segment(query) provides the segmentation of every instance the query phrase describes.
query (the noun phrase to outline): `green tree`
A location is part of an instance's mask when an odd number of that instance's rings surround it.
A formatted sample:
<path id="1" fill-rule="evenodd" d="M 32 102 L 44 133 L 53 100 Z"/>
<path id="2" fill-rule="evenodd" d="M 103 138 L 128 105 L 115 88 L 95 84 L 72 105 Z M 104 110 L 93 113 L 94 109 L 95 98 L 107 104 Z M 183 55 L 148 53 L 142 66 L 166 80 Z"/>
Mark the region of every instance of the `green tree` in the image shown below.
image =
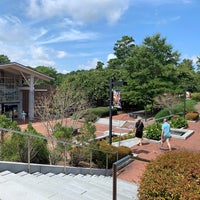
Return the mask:
<path id="1" fill-rule="evenodd" d="M 95 134 L 96 129 L 95 125 L 94 125 L 90 122 L 86 122 L 80 129 L 80 134 L 77 138 L 77 142 L 78 141 L 80 145 L 86 145 L 92 141 L 94 141 L 95 137 L 96 137 Z"/>
<path id="2" fill-rule="evenodd" d="M 134 47 L 131 52 L 131 56 L 128 57 L 127 61 L 127 70 L 129 73 L 129 80 L 128 87 L 126 95 L 127 95 L 129 100 L 136 104 L 140 103 L 142 104 L 153 103 L 154 97 L 165 92 L 170 92 L 174 86 L 174 84 L 177 78 L 176 75 L 176 66 L 179 59 L 179 55 L 177 51 L 172 51 L 172 46 L 166 43 L 166 38 L 161 38 L 160 34 L 157 34 L 151 37 L 146 37 L 142 45 Z"/>
<path id="3" fill-rule="evenodd" d="M 23 135 L 17 133 L 13 133 L 11 136 L 6 139 L 2 146 L 2 159 L 5 160 L 10 161 L 27 162 L 28 160 L 28 137 L 29 137 L 30 143 L 30 161 L 33 163 L 40 163 L 45 164 L 49 163 L 49 152 L 47 146 L 47 141 L 39 138 Z M 32 124 L 29 124 L 27 128 L 24 132 L 30 133 L 35 135 L 37 136 L 41 136 L 41 134 L 36 131 L 32 126 Z"/>
<path id="4" fill-rule="evenodd" d="M 0 57 L 0 64 L 6 64 L 10 63 L 10 62 L 9 58 L 5 55 L 1 54 Z"/>
<path id="5" fill-rule="evenodd" d="M 121 68 L 126 66 L 126 57 L 127 59 L 130 55 L 131 50 L 135 47 L 134 40 L 132 37 L 128 36 L 124 36 L 120 39 L 122 40 L 117 40 L 117 41 L 114 46 L 114 53 L 116 57 L 110 60 L 109 59 L 108 65 L 109 63 L 108 67 L 114 69 Z"/>
<path id="6" fill-rule="evenodd" d="M 54 85 L 58 82 L 56 81 L 57 79 L 57 73 L 56 69 L 52 67 L 43 66 L 39 66 L 33 69 L 36 70 L 36 71 L 51 77 L 55 79 L 55 80 L 50 81 L 49 83 L 42 81 L 38 81 L 37 84 L 40 85 Z"/>
<path id="7" fill-rule="evenodd" d="M 98 70 L 102 70 L 104 65 L 104 63 L 100 61 L 98 61 L 97 64 L 96 69 Z"/>
<path id="8" fill-rule="evenodd" d="M 188 90 L 196 91 L 198 89 L 196 88 L 198 80 L 196 74 L 195 69 L 193 65 L 193 61 L 189 59 L 183 59 L 183 60 L 177 67 L 177 74 L 179 82 L 179 84 L 177 84 L 177 89 L 179 89 L 179 90 L 182 94 L 184 90 L 188 88 Z"/>
<path id="9" fill-rule="evenodd" d="M 12 119 L 7 117 L 6 115 L 0 115 L 0 127 L 5 129 L 9 129 L 20 130 L 18 126 L 17 127 L 17 123 L 16 121 L 12 121 Z M 6 134 L 7 133 L 9 132 L 2 130 L 0 130 L 1 132 L 1 140 L 2 144 L 4 142 L 4 138 Z"/>
<path id="10" fill-rule="evenodd" d="M 72 146 L 70 145 L 72 141 L 73 127 L 62 126 L 60 123 L 56 123 L 58 124 L 55 124 L 53 131 L 53 136 L 57 138 L 59 140 L 61 140 L 67 143 L 67 147 L 69 148 Z M 61 147 L 62 150 L 64 146 L 62 146 L 64 145 L 59 143 L 58 145 Z"/>

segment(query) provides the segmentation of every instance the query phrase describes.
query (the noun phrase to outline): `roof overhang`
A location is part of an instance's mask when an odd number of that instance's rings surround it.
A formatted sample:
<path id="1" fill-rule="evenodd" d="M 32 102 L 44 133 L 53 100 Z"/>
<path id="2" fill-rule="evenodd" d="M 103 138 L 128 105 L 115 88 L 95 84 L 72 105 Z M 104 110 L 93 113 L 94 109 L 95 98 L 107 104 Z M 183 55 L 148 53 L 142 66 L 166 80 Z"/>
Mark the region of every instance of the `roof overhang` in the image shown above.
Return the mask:
<path id="1" fill-rule="evenodd" d="M 48 82 L 52 80 L 54 80 L 54 78 L 48 76 L 33 70 L 18 63 L 14 62 L 6 64 L 4 64 L 0 65 L 0 70 L 2 70 L 9 73 L 17 75 L 22 76 L 23 73 L 23 76 L 27 77 L 31 75 L 35 76 L 34 77 L 34 79 L 42 80 L 44 81 L 48 81 Z"/>

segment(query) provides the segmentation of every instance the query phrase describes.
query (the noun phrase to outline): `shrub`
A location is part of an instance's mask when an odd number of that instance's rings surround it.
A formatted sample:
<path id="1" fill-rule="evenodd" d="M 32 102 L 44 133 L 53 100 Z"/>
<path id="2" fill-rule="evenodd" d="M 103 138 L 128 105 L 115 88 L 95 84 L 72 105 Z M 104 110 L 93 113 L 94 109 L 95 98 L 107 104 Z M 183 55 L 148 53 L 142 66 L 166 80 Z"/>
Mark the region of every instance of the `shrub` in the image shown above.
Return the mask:
<path id="1" fill-rule="evenodd" d="M 184 107 L 183 103 L 181 103 L 174 105 L 172 108 L 172 113 L 175 114 L 183 114 Z"/>
<path id="2" fill-rule="evenodd" d="M 187 128 L 188 126 L 187 120 L 186 120 L 182 117 L 178 116 L 174 116 L 171 118 L 170 125 L 171 123 L 171 128 L 183 128 L 183 127 Z"/>
<path id="3" fill-rule="evenodd" d="M 185 117 L 187 120 L 198 120 L 199 118 L 199 113 L 197 112 L 190 112 L 186 114 Z"/>
<path id="4" fill-rule="evenodd" d="M 192 93 L 191 98 L 196 101 L 199 102 L 200 100 L 200 93 Z"/>
<path id="5" fill-rule="evenodd" d="M 191 99 L 190 100 L 186 100 L 186 110 L 187 112 L 191 112 L 195 111 L 195 109 L 196 101 Z"/>
<path id="6" fill-rule="evenodd" d="M 78 147 L 73 147 L 70 151 L 70 156 L 71 158 L 70 163 L 71 165 L 76 167 L 79 166 L 80 166 L 79 163 L 85 161 L 83 162 L 88 162 L 89 160 L 89 153 L 88 149 L 79 147 L 77 146 Z"/>
<path id="7" fill-rule="evenodd" d="M 183 151 L 175 152 L 170 152 L 156 158 L 155 160 L 148 164 L 146 169 L 141 179 L 141 182 L 139 186 L 138 192 L 138 196 L 139 200 L 144 200 L 149 199 L 147 200 L 162 199 L 172 199 L 176 200 L 183 199 L 191 199 L 195 200 L 200 199 L 200 152 L 189 152 Z"/>
<path id="8" fill-rule="evenodd" d="M 146 136 L 148 139 L 159 140 L 160 140 L 161 134 L 161 124 L 157 122 L 153 124 L 146 127 Z"/>
<path id="9" fill-rule="evenodd" d="M 118 154 L 118 159 L 120 159 L 125 156 L 131 154 L 131 152 L 130 148 L 122 146 L 118 147 L 107 144 L 106 141 L 102 141 L 98 142 L 98 147 L 100 151 L 94 151 L 93 155 L 93 159 L 94 163 L 98 165 L 99 168 L 105 168 L 106 166 L 106 156 L 108 156 L 108 168 L 112 168 L 112 164 L 117 161 L 117 152 Z"/>
<path id="10" fill-rule="evenodd" d="M 155 119 L 157 119 L 157 121 L 161 122 L 160 121 L 163 121 L 163 118 L 170 115 L 170 111 L 168 109 L 164 109 L 158 112 L 158 113 L 156 114 Z M 161 118 L 161 119 L 160 118 Z M 159 120 L 160 119 L 160 120 Z"/>
<path id="11" fill-rule="evenodd" d="M 98 107 L 94 108 L 90 108 L 87 110 L 80 112 L 79 114 L 81 118 L 85 118 L 86 122 L 93 122 L 99 118 L 101 117 L 105 117 L 109 116 L 109 114 L 110 108 L 108 107 Z M 117 109 L 115 108 L 112 109 L 112 114 L 115 115 L 117 114 Z"/>
<path id="12" fill-rule="evenodd" d="M 184 100 L 180 103 L 172 106 L 172 110 L 171 108 L 173 114 L 183 114 L 184 108 L 184 104 L 183 102 Z M 195 110 L 196 101 L 194 100 L 186 100 L 185 104 L 186 103 L 185 107 L 186 105 L 185 110 L 186 108 L 186 113 L 189 112 L 191 112 Z"/>

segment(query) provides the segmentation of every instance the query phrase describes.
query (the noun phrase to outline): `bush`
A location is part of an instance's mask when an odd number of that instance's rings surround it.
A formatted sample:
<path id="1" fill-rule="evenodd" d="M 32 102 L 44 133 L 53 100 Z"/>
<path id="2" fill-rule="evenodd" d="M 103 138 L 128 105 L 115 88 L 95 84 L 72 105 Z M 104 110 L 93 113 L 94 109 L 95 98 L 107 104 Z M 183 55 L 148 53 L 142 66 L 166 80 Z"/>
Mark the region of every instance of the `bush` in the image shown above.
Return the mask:
<path id="1" fill-rule="evenodd" d="M 198 102 L 200 101 L 200 93 L 192 93 L 191 96 L 192 100 L 194 100 Z"/>
<path id="2" fill-rule="evenodd" d="M 197 112 L 190 112 L 185 115 L 185 119 L 190 120 L 198 120 L 199 118 L 199 113 Z"/>
<path id="3" fill-rule="evenodd" d="M 108 107 L 97 107 L 95 108 L 90 108 L 87 110 L 83 112 L 81 112 L 80 117 L 82 118 L 86 118 L 84 119 L 88 122 L 93 122 L 99 118 L 104 117 L 105 117 L 109 116 L 110 108 Z M 115 108 L 112 109 L 112 114 L 115 115 L 117 114 L 117 109 Z"/>
<path id="4" fill-rule="evenodd" d="M 188 99 L 185 101 L 185 105 L 186 113 L 189 112 L 195 111 L 195 109 L 196 101 L 191 99 Z M 184 110 L 184 100 L 182 100 L 182 102 L 173 106 L 172 109 L 172 113 L 175 114 L 183 114 Z"/>
<path id="5" fill-rule="evenodd" d="M 112 164 L 117 161 L 117 152 L 118 154 L 118 159 L 120 159 L 125 156 L 131 154 L 131 152 L 130 148 L 122 146 L 118 147 L 107 144 L 106 141 L 102 141 L 98 142 L 98 147 L 100 151 L 94 151 L 93 156 L 93 160 L 96 165 L 100 168 L 106 168 L 106 153 L 108 153 L 108 168 L 112 168 Z"/>
<path id="6" fill-rule="evenodd" d="M 149 163 L 142 177 L 141 182 L 139 186 L 138 192 L 138 196 L 139 200 L 144 200 L 149 199 L 147 200 L 164 199 L 172 199 L 176 200 L 183 199 L 190 199 L 195 200 L 200 199 L 200 152 L 191 152 L 181 151 L 179 152 L 170 152 L 158 157 L 153 161 Z"/>
<path id="7" fill-rule="evenodd" d="M 170 125 L 171 123 L 171 128 L 184 128 L 182 127 L 187 128 L 188 126 L 187 120 L 186 120 L 182 117 L 178 116 L 174 116 L 171 118 Z"/>
<path id="8" fill-rule="evenodd" d="M 170 111 L 168 109 L 164 109 L 160 111 L 156 115 L 155 118 L 158 121 L 160 122 L 163 121 L 163 118 L 166 117 L 170 115 Z M 160 118 L 161 118 L 161 119 Z M 160 119 L 160 120 L 159 119 Z"/>
<path id="9" fill-rule="evenodd" d="M 161 124 L 157 122 L 151 125 L 147 126 L 145 132 L 146 130 L 146 136 L 148 139 L 159 140 L 160 140 L 161 136 Z"/>
<path id="10" fill-rule="evenodd" d="M 76 146 L 78 147 L 73 147 L 70 151 L 70 157 L 71 157 L 70 161 L 70 165 L 77 167 L 80 166 L 80 162 L 89 162 L 89 150 L 85 148 L 83 148 Z"/>

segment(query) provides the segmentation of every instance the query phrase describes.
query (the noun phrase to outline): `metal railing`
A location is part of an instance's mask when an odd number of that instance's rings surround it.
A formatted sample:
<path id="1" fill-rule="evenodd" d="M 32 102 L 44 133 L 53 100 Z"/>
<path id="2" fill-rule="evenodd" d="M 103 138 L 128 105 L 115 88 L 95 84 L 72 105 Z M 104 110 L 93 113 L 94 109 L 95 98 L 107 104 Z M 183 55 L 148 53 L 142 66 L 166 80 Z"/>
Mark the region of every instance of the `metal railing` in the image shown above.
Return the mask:
<path id="1" fill-rule="evenodd" d="M 64 171 L 66 174 L 66 147 L 67 145 L 71 145 L 75 147 L 85 148 L 86 149 L 90 150 L 90 168 L 92 168 L 92 162 L 93 156 L 92 152 L 95 151 L 101 152 L 106 154 L 105 162 L 106 164 L 105 169 L 108 170 L 109 160 L 109 154 L 116 154 L 116 160 L 118 160 L 118 152 L 113 152 L 105 151 L 89 147 L 87 147 L 72 143 L 60 140 L 53 138 L 48 137 L 34 134 L 29 133 L 15 130 L 3 128 L 0 127 L 0 133 L 1 135 L 2 131 L 11 133 L 15 133 L 28 136 L 27 137 L 27 144 L 28 148 L 27 150 L 28 154 L 27 158 L 28 168 L 28 173 L 31 173 L 31 164 L 30 166 L 31 160 L 31 148 L 30 141 L 31 137 L 33 137 L 41 139 L 48 141 L 52 141 L 54 142 L 63 144 L 64 148 Z"/>
<path id="2" fill-rule="evenodd" d="M 146 159 L 138 157 L 136 157 L 138 156 L 134 154 L 132 155 L 128 155 L 117 161 L 113 163 L 113 200 L 117 200 L 117 172 L 120 167 L 123 166 L 123 167 L 128 164 L 134 160 L 139 160 L 145 162 L 151 162 L 151 160 Z"/>

